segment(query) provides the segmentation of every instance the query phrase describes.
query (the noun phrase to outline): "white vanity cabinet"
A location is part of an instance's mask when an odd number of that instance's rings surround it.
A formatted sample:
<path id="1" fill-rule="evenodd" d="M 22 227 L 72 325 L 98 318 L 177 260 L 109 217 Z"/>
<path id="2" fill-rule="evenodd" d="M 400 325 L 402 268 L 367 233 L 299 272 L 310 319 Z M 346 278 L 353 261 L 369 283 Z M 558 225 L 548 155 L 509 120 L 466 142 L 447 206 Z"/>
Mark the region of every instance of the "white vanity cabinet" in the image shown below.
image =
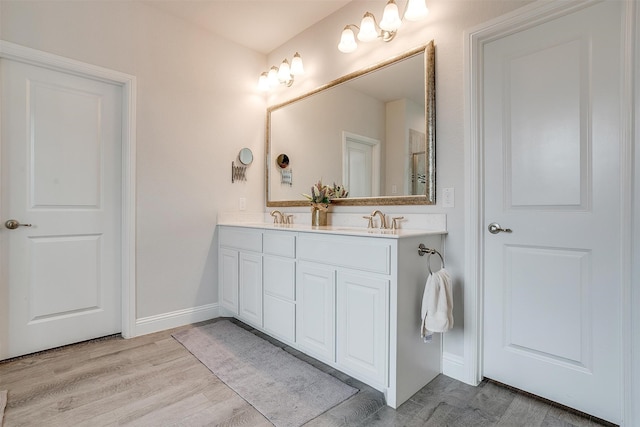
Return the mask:
<path id="1" fill-rule="evenodd" d="M 224 315 L 234 316 L 256 327 L 262 327 L 263 288 L 262 273 L 262 231 L 258 229 L 231 227 L 220 227 L 219 232 L 219 272 L 220 302 Z"/>
<path id="2" fill-rule="evenodd" d="M 298 240 L 298 257 L 300 265 L 298 288 L 303 293 L 299 310 L 299 329 L 300 345 L 322 360 L 336 363 L 339 368 L 379 389 L 387 387 L 389 298 L 392 245 L 391 239 L 300 233 Z M 326 351 L 318 353 L 322 348 Z"/>
<path id="3" fill-rule="evenodd" d="M 219 227 L 219 285 L 222 314 L 234 316 L 304 352 L 384 392 L 388 406 L 397 408 L 441 372 L 441 342 L 439 334 L 435 334 L 431 343 L 425 345 L 420 336 L 420 309 L 425 282 L 428 274 L 427 257 L 418 256 L 419 243 L 441 251 L 443 233 L 412 231 L 381 232 L 376 230 L 344 231 L 328 227 L 318 229 L 302 226 L 285 228 L 230 225 Z"/>

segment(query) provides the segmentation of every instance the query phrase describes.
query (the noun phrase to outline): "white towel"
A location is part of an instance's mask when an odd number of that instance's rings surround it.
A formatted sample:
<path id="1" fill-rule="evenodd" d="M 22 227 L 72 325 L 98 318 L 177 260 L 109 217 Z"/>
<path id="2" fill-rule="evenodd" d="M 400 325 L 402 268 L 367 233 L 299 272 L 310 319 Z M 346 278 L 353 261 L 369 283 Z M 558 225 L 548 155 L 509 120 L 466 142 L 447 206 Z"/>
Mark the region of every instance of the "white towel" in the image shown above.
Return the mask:
<path id="1" fill-rule="evenodd" d="M 427 279 L 423 295 L 421 311 L 421 336 L 425 342 L 430 342 L 432 333 L 437 332 L 445 332 L 453 327 L 453 317 L 452 312 L 453 306 L 451 278 L 448 272 L 444 269 L 440 269 L 439 271 L 431 273 Z"/>

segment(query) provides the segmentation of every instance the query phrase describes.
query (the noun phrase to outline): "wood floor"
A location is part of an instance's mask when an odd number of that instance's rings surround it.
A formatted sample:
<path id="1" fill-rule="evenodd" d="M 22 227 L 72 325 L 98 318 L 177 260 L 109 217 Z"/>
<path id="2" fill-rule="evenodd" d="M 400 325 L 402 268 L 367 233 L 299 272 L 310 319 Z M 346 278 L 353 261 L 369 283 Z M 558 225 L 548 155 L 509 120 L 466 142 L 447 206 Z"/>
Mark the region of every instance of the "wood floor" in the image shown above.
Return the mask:
<path id="1" fill-rule="evenodd" d="M 9 390 L 3 427 L 26 426 L 110 426 L 114 425 L 157 426 L 271 426 L 266 419 L 232 390 L 226 386 L 180 344 L 171 337 L 172 332 L 194 326 L 175 329 L 127 340 L 117 337 L 77 344 L 0 363 L 0 390 Z M 258 332 L 253 331 L 298 357 L 360 389 L 359 393 L 310 422 L 306 426 L 547 426 L 593 426 L 602 424 L 488 381 L 473 387 L 440 375 L 397 410 L 385 406 L 383 394 Z"/>

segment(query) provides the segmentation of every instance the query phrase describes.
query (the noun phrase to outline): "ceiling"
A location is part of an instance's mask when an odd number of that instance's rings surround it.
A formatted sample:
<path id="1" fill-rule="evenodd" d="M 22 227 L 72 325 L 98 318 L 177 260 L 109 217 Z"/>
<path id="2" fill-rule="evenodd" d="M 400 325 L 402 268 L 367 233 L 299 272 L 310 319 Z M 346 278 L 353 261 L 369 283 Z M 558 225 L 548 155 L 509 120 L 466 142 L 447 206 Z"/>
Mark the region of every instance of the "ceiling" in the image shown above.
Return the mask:
<path id="1" fill-rule="evenodd" d="M 351 0 L 141 0 L 145 3 L 204 28 L 239 44 L 265 54 L 269 53 L 293 37 L 347 4 Z"/>

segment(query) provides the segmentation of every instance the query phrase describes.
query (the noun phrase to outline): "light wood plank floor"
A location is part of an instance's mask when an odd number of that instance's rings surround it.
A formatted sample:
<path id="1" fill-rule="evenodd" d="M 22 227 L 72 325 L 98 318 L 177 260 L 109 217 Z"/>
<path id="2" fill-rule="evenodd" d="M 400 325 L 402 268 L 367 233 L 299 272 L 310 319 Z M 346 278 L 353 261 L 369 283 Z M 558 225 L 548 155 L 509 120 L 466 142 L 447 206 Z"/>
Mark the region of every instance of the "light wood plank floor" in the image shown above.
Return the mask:
<path id="1" fill-rule="evenodd" d="M 0 390 L 9 390 L 3 427 L 26 426 L 107 426 L 118 425 L 155 426 L 271 426 L 262 415 L 224 384 L 171 336 L 173 332 L 194 326 L 184 327 L 127 340 L 115 337 L 77 344 L 0 363 Z M 597 422 L 488 381 L 473 387 L 440 375 L 397 410 L 386 407 L 381 393 L 321 363 L 258 332 L 252 331 L 298 357 L 360 389 L 359 393 L 310 422 L 308 426 L 553 426 L 577 427 L 601 425 Z"/>

